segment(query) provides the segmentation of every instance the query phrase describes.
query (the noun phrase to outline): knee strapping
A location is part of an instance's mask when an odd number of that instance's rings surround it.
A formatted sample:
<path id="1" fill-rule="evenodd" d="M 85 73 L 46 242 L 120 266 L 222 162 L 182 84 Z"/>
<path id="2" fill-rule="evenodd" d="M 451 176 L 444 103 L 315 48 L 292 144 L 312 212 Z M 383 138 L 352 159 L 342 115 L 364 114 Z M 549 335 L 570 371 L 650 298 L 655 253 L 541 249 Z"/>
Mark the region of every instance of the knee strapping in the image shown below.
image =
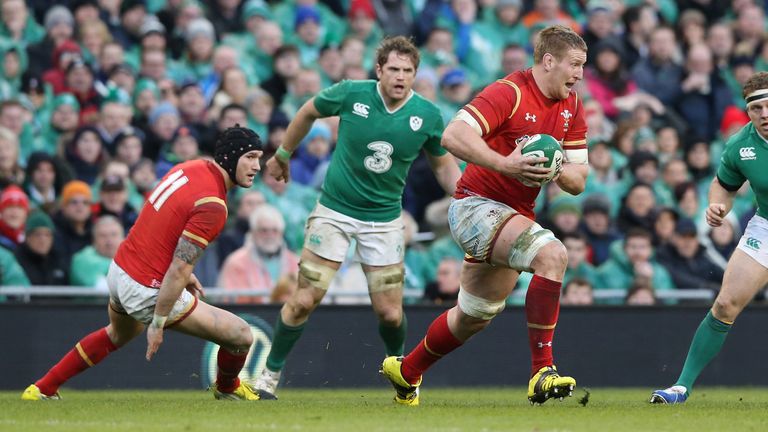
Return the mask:
<path id="1" fill-rule="evenodd" d="M 299 264 L 299 275 L 307 280 L 310 286 L 319 289 L 327 291 L 336 273 L 336 269 L 320 264 L 302 260 Z"/>
<path id="2" fill-rule="evenodd" d="M 508 266 L 516 270 L 523 271 L 531 271 L 530 266 L 540 249 L 550 242 L 560 242 L 550 230 L 542 228 L 538 223 L 533 223 L 530 227 L 522 232 L 515 241 L 510 249 L 508 259 Z"/>
<path id="3" fill-rule="evenodd" d="M 505 301 L 492 301 L 470 294 L 465 289 L 460 288 L 458 296 L 458 305 L 462 312 L 472 317 L 484 320 L 490 320 L 503 310 L 505 307 Z"/>
<path id="4" fill-rule="evenodd" d="M 367 272 L 366 277 L 368 282 L 369 292 L 373 293 L 396 289 L 402 289 L 404 281 L 404 269 L 401 267 L 389 267 L 384 269 Z"/>

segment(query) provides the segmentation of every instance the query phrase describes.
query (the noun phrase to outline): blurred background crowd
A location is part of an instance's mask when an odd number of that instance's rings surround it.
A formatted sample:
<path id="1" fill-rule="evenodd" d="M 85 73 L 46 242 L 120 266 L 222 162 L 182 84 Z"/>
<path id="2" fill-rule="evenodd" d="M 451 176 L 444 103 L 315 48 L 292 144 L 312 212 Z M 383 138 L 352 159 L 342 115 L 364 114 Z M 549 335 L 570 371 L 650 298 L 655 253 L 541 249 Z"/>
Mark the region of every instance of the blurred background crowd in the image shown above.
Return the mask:
<path id="1" fill-rule="evenodd" d="M 744 186 L 724 226 L 711 230 L 703 221 L 706 194 L 727 138 L 748 122 L 740 87 L 751 74 L 768 66 L 765 0 L 274 0 L 59 0 L 1 0 L 0 26 L 0 285 L 84 286 L 104 289 L 107 266 L 157 180 L 178 162 L 210 155 L 219 132 L 237 123 L 253 128 L 265 141 L 265 161 L 280 144 L 289 121 L 301 105 L 320 90 L 341 80 L 373 78 L 373 54 L 383 35 L 410 34 L 423 51 L 414 89 L 439 106 L 446 122 L 485 85 L 512 72 L 530 67 L 537 31 L 558 22 L 581 33 L 590 48 L 583 80 L 578 87 L 589 129 L 590 175 L 585 193 L 576 197 L 562 193 L 555 184 L 546 185 L 537 204 L 537 219 L 564 241 L 569 255 L 563 304 L 655 304 L 661 291 L 700 289 L 718 290 L 726 263 L 756 205 L 751 190 Z M 284 185 L 264 175 L 251 189 L 233 191 L 229 201 L 231 222 L 217 241 L 209 246 L 195 273 L 206 287 L 262 290 L 266 295 L 233 297 L 231 302 L 281 302 L 294 288 L 305 220 L 315 203 L 336 139 L 338 124 L 333 118 L 316 122 L 291 161 L 292 181 Z M 407 224 L 406 301 L 410 303 L 455 302 L 463 254 L 447 232 L 447 200 L 423 157 L 412 168 L 403 202 Z M 358 264 L 350 261 L 340 271 L 330 292 L 361 291 L 366 283 Z M 524 273 L 509 303 L 520 303 L 529 279 Z M 613 297 L 598 296 L 600 290 L 613 290 Z"/>

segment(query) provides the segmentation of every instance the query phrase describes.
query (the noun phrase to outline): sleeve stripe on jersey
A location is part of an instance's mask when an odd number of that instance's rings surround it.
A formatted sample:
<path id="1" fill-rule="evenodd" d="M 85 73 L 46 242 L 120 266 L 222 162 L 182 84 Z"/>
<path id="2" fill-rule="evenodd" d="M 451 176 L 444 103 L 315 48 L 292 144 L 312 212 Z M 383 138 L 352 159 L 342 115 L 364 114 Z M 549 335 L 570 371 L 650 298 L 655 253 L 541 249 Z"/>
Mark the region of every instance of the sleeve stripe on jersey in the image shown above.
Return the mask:
<path id="1" fill-rule="evenodd" d="M 490 128 L 489 124 L 485 118 L 477 108 L 470 104 L 468 104 L 464 107 L 468 108 L 471 112 L 469 113 L 474 115 L 473 116 L 481 122 L 484 128 L 482 135 L 484 135 L 490 132 Z"/>
<path id="2" fill-rule="evenodd" d="M 222 199 L 218 197 L 212 196 L 208 196 L 210 197 L 205 197 L 197 200 L 194 204 L 195 207 L 201 205 L 208 203 L 217 203 L 222 205 L 225 209 L 226 211 L 227 207 L 226 202 Z"/>
<path id="3" fill-rule="evenodd" d="M 202 237 L 192 233 L 186 230 L 185 229 L 182 233 L 183 236 L 186 236 L 193 240 L 197 241 L 205 246 L 207 246 L 209 242 L 207 240 Z"/>
<path id="4" fill-rule="evenodd" d="M 576 141 L 564 141 L 563 143 L 563 147 L 568 147 L 572 149 L 579 148 L 587 148 L 587 141 L 585 140 L 580 140 Z"/>
<path id="5" fill-rule="evenodd" d="M 508 80 L 502 79 L 500 79 L 496 82 L 498 82 L 509 85 L 510 86 L 515 90 L 516 94 L 516 100 L 512 112 L 509 116 L 510 119 L 516 112 L 520 104 L 521 100 L 521 92 L 518 86 L 513 82 Z"/>

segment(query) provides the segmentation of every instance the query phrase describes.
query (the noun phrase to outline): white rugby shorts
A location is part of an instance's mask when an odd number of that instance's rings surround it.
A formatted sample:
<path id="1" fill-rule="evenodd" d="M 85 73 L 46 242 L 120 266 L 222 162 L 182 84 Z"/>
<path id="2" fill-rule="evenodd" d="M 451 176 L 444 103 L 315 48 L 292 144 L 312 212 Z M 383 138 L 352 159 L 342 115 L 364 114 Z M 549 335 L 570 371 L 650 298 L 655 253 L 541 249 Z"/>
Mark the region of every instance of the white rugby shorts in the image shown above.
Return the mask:
<path id="1" fill-rule="evenodd" d="M 750 220 L 741 238 L 737 247 L 755 260 L 764 267 L 768 269 L 768 220 L 756 214 Z"/>

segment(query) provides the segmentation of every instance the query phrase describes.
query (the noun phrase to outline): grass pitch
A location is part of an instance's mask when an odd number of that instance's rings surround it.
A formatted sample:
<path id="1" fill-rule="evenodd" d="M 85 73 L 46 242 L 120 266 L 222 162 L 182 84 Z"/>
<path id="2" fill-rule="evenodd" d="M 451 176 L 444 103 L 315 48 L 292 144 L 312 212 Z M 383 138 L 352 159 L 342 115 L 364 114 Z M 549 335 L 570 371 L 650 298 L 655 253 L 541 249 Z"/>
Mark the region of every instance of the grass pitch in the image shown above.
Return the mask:
<path id="1" fill-rule="evenodd" d="M 647 402 L 651 389 L 591 389 L 588 404 L 580 404 L 584 391 L 577 389 L 574 397 L 562 402 L 552 400 L 541 406 L 530 407 L 523 388 L 492 388 L 423 389 L 420 407 L 395 406 L 391 401 L 393 393 L 384 389 L 282 390 L 279 394 L 280 400 L 251 403 L 216 401 L 211 394 L 203 391 L 77 391 L 64 388 L 62 401 L 36 403 L 19 401 L 21 392 L 0 392 L 0 431 L 75 431 L 79 432 L 102 431 L 148 432 L 153 431 L 335 431 L 375 432 L 446 431 L 710 431 L 764 431 L 768 429 L 768 388 L 700 388 L 685 406 L 651 406 Z"/>

